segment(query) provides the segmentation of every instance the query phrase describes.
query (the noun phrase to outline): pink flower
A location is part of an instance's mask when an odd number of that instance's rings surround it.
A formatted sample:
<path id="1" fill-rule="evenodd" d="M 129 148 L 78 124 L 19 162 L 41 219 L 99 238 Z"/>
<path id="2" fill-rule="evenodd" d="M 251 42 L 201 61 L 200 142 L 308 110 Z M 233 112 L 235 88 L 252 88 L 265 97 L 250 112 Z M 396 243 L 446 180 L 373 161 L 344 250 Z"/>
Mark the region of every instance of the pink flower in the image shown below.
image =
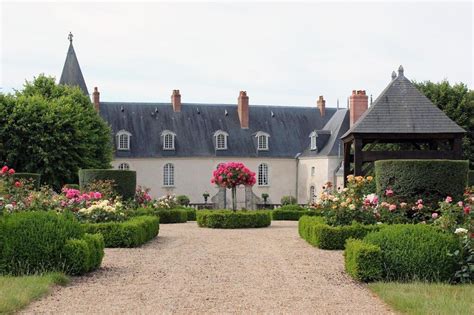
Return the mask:
<path id="1" fill-rule="evenodd" d="M 396 210 L 396 205 L 395 204 L 391 204 L 389 207 L 389 211 L 393 211 Z"/>
<path id="2" fill-rule="evenodd" d="M 457 203 L 459 207 L 463 207 L 464 205 L 462 201 L 460 201 Z"/>
<path id="3" fill-rule="evenodd" d="M 451 203 L 452 201 L 452 197 L 448 196 L 447 196 L 445 200 L 446 203 Z"/>
<path id="4" fill-rule="evenodd" d="M 2 174 L 6 173 L 8 170 L 9 169 L 8 166 L 3 166 L 0 172 Z"/>
<path id="5" fill-rule="evenodd" d="M 388 197 L 390 197 L 394 195 L 394 193 L 392 189 L 388 189 L 385 191 L 385 195 Z"/>
<path id="6" fill-rule="evenodd" d="M 419 200 L 415 203 L 418 205 L 418 204 L 422 204 L 423 202 L 423 200 L 421 199 L 417 199 Z"/>
<path id="7" fill-rule="evenodd" d="M 100 199 L 102 198 L 102 194 L 99 192 L 95 192 L 94 194 L 94 198 L 96 199 Z M 145 194 L 145 197 L 149 197 L 148 194 Z"/>
<path id="8" fill-rule="evenodd" d="M 423 209 L 424 205 L 423 207 L 423 204 L 419 203 L 417 206 L 417 207 L 419 210 Z"/>
<path id="9" fill-rule="evenodd" d="M 438 213 L 434 212 L 433 214 L 432 212 L 432 218 L 434 219 L 438 218 Z"/>
<path id="10" fill-rule="evenodd" d="M 15 170 L 13 169 L 11 169 L 7 172 L 11 175 L 15 174 Z"/>
<path id="11" fill-rule="evenodd" d="M 22 186 L 22 183 L 18 181 L 17 180 L 14 184 L 14 186 L 18 188 Z"/>
<path id="12" fill-rule="evenodd" d="M 465 206 L 463 210 L 464 212 L 464 214 L 468 215 L 470 212 L 470 206 Z"/>

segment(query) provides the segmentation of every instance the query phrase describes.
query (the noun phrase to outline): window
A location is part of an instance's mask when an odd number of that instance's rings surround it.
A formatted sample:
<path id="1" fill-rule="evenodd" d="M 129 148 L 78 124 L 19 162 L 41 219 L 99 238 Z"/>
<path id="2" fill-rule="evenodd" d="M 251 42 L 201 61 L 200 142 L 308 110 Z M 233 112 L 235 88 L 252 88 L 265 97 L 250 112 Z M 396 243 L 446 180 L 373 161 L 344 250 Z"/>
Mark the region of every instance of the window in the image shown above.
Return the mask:
<path id="1" fill-rule="evenodd" d="M 131 133 L 128 132 L 124 130 L 120 130 L 116 135 L 117 139 L 117 149 L 120 150 L 130 150 L 130 141 Z"/>
<path id="2" fill-rule="evenodd" d="M 317 143 L 316 141 L 317 135 L 315 131 L 313 131 L 310 135 L 311 142 L 310 147 L 311 150 L 317 150 Z"/>
<path id="3" fill-rule="evenodd" d="M 118 165 L 118 169 L 121 170 L 129 170 L 130 168 L 129 164 L 127 163 L 121 163 Z"/>
<path id="4" fill-rule="evenodd" d="M 269 139 L 270 135 L 264 132 L 260 131 L 256 133 L 257 141 L 257 149 L 260 150 L 268 150 L 269 148 Z"/>
<path id="5" fill-rule="evenodd" d="M 225 132 L 221 130 L 219 130 L 214 133 L 215 141 L 215 149 L 218 150 L 226 150 L 227 148 L 227 140 L 228 134 Z"/>
<path id="6" fill-rule="evenodd" d="M 261 186 L 267 186 L 269 185 L 268 174 L 268 165 L 264 163 L 263 163 L 258 166 L 258 185 Z"/>
<path id="7" fill-rule="evenodd" d="M 174 186 L 174 165 L 170 163 L 168 163 L 164 165 L 163 172 L 163 185 L 166 186 Z"/>
<path id="8" fill-rule="evenodd" d="M 315 176 L 315 167 L 313 167 L 315 166 L 311 167 L 311 176 Z"/>
<path id="9" fill-rule="evenodd" d="M 312 186 L 310 188 L 310 195 L 309 202 L 312 203 L 315 201 L 315 188 L 316 187 Z"/>
<path id="10" fill-rule="evenodd" d="M 175 150 L 175 140 L 176 134 L 168 130 L 166 130 L 162 132 L 163 142 L 163 150 Z"/>

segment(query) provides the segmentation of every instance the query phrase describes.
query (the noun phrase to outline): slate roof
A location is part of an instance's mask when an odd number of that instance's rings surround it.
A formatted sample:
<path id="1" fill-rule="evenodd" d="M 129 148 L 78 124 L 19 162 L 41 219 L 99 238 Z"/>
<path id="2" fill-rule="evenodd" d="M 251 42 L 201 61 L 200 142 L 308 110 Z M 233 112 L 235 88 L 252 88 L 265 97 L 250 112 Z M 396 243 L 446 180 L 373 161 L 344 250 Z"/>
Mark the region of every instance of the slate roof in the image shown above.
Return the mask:
<path id="1" fill-rule="evenodd" d="M 76 55 L 71 39 L 70 43 L 62 73 L 60 79 L 59 84 L 67 85 L 72 86 L 78 86 L 83 91 L 85 95 L 89 95 L 88 90 Z"/>
<path id="2" fill-rule="evenodd" d="M 411 81 L 404 76 L 404 71 L 402 66 L 400 66 L 398 76 L 392 75 L 393 79 L 372 105 L 342 137 L 345 138 L 352 133 L 389 133 L 410 134 L 417 133 L 421 134 L 440 133 L 464 133 L 464 130 L 448 117 L 413 85 Z"/>
<path id="3" fill-rule="evenodd" d="M 326 108 L 326 114 L 322 118 L 317 107 L 277 106 L 253 105 L 249 106 L 249 129 L 241 129 L 236 104 L 200 104 L 182 103 L 181 112 L 174 112 L 171 103 L 144 103 L 100 102 L 100 114 L 110 125 L 114 135 L 121 130 L 126 130 L 132 134 L 129 151 L 116 151 L 116 157 L 144 158 L 173 156 L 178 157 L 216 157 L 214 156 L 293 158 L 299 153 L 303 152 L 310 144 L 309 134 L 315 130 L 322 130 L 325 124 L 337 131 L 327 140 L 328 145 L 336 141 L 336 135 L 340 136 L 336 125 L 345 117 L 347 110 L 337 110 L 333 108 Z M 161 134 L 165 129 L 176 133 L 175 151 L 167 151 L 162 149 L 162 139 Z M 216 130 L 222 130 L 228 133 L 228 150 L 215 150 L 215 139 L 213 135 Z M 268 151 L 257 151 L 257 140 L 255 135 L 259 130 L 270 134 Z M 320 153 L 334 154 L 334 148 L 329 148 L 326 152 L 324 147 Z"/>

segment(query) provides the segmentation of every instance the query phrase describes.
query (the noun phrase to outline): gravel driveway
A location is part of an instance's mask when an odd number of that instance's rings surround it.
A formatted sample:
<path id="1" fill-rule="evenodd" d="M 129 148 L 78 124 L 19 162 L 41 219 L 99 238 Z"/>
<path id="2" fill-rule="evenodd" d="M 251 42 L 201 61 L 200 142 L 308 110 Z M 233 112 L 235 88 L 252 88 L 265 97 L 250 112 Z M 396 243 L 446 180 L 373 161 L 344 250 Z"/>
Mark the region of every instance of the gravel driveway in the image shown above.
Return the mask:
<path id="1" fill-rule="evenodd" d="M 74 278 L 69 286 L 56 288 L 52 294 L 30 305 L 23 313 L 40 313 L 69 314 L 74 313 L 101 314 L 131 313 L 135 314 L 178 313 L 182 314 L 215 313 L 233 313 L 350 314 L 382 314 L 392 312 L 364 286 L 352 281 L 344 272 L 342 251 L 324 251 L 311 246 L 298 236 L 297 222 L 285 221 L 273 221 L 270 228 L 237 230 L 221 230 L 200 228 L 194 223 L 161 225 L 159 237 L 140 248 L 132 249 L 107 249 L 102 268 L 98 271 L 83 277 Z"/>

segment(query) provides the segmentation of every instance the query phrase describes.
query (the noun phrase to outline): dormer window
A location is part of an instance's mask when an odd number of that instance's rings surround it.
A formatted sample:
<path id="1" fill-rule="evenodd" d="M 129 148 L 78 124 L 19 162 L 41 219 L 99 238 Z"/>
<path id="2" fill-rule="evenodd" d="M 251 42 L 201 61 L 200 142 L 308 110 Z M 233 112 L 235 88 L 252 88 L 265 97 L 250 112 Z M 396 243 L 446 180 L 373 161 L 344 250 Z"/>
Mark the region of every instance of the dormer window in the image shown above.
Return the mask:
<path id="1" fill-rule="evenodd" d="M 175 140 L 176 134 L 171 131 L 167 130 L 164 130 L 161 135 L 163 140 L 163 150 L 175 150 Z"/>
<path id="2" fill-rule="evenodd" d="M 264 132 L 260 131 L 256 133 L 257 143 L 257 149 L 260 151 L 264 151 L 269 150 L 269 139 L 270 135 Z"/>
<path id="3" fill-rule="evenodd" d="M 315 131 L 313 131 L 310 135 L 311 142 L 310 145 L 310 149 L 313 150 L 317 150 L 317 143 L 316 141 L 317 135 Z"/>
<path id="4" fill-rule="evenodd" d="M 219 130 L 214 133 L 215 141 L 215 149 L 218 150 L 227 150 L 227 141 L 228 133 L 225 132 L 221 130 Z"/>
<path id="5" fill-rule="evenodd" d="M 130 150 L 130 141 L 131 133 L 125 130 L 121 130 L 116 134 L 117 142 L 117 150 Z"/>

